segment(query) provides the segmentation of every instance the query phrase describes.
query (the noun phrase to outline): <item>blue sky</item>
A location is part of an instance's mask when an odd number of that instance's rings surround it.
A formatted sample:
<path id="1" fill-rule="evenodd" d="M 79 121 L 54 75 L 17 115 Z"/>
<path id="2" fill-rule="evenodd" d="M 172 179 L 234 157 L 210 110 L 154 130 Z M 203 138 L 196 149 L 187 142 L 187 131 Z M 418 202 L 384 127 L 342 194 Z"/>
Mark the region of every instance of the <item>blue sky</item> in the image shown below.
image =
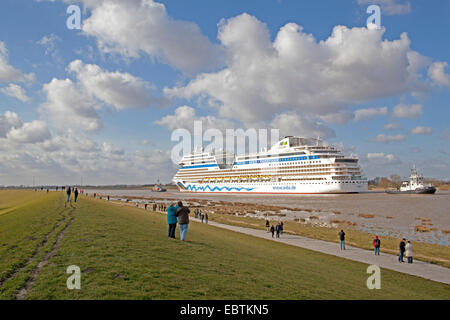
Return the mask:
<path id="1" fill-rule="evenodd" d="M 362 168 L 369 178 L 394 174 L 407 175 L 415 162 L 427 177 L 450 179 L 450 107 L 450 69 L 447 64 L 450 60 L 450 3 L 446 1 L 418 1 L 410 0 L 298 1 L 290 0 L 234 1 L 175 0 L 161 1 L 130 0 L 126 2 L 113 0 L 55 1 L 3 0 L 0 8 L 0 184 L 30 184 L 33 176 L 41 184 L 79 183 L 81 176 L 85 183 L 150 183 L 158 179 L 168 182 L 176 169 L 169 154 L 175 143 L 169 140 L 175 128 L 192 128 L 194 120 L 202 120 L 204 128 L 279 128 L 282 134 L 320 136 L 360 156 Z M 82 30 L 68 30 L 66 8 L 71 4 L 78 4 L 82 10 Z M 369 30 L 366 26 L 368 4 L 378 4 L 381 8 L 381 30 Z"/>

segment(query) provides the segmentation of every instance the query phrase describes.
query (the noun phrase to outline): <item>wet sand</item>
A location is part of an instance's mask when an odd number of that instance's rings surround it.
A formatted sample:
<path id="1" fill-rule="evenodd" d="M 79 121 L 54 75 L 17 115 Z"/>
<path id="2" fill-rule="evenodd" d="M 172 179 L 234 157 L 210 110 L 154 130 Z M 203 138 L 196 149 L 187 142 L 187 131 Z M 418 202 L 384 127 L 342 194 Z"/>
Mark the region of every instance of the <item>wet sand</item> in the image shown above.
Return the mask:
<path id="1" fill-rule="evenodd" d="M 282 220 L 294 220 L 326 226 L 336 226 L 336 222 L 343 221 L 362 231 L 396 237 L 404 237 L 413 240 L 450 246 L 450 191 L 439 191 L 434 195 L 400 195 L 372 192 L 361 194 L 319 195 L 258 195 L 181 193 L 177 191 L 170 191 L 159 193 L 148 190 L 118 190 L 88 189 L 89 194 L 95 193 L 118 198 L 132 197 L 135 201 L 144 200 L 168 203 L 174 200 L 183 200 L 194 206 L 200 206 L 213 213 L 220 213 L 244 215 L 260 218 L 268 216 Z"/>

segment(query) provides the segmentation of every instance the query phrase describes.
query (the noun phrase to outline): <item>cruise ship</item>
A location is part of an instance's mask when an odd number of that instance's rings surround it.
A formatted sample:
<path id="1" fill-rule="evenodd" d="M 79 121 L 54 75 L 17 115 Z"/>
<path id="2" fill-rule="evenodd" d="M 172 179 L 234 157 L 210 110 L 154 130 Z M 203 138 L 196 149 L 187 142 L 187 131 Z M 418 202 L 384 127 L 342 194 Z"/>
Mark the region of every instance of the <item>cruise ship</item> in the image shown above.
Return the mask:
<path id="1" fill-rule="evenodd" d="M 234 154 L 225 151 L 215 152 L 196 151 L 188 155 L 184 155 L 179 163 L 180 167 L 173 180 L 180 192 L 211 193 L 241 193 L 264 194 L 316 194 L 339 193 L 356 193 L 368 191 L 368 181 L 362 174 L 357 157 L 345 155 L 335 147 L 323 145 L 323 140 L 307 138 L 287 136 L 269 149 L 256 153 L 235 156 Z"/>

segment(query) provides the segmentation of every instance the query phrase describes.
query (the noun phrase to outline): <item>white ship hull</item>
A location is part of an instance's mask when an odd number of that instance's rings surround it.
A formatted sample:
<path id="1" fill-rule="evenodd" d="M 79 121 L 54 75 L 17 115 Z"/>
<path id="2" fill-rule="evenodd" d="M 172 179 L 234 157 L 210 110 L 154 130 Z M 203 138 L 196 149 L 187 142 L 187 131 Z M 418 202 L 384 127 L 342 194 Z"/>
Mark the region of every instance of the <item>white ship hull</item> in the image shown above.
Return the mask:
<path id="1" fill-rule="evenodd" d="M 274 183 L 266 182 L 244 183 L 186 183 L 178 182 L 177 186 L 180 192 L 195 193 L 206 193 L 255 194 L 326 194 L 349 193 L 354 193 L 367 192 L 368 189 L 367 180 L 361 180 L 357 181 L 337 182 L 326 182 L 314 184 L 297 182 L 287 183 Z"/>
<path id="2" fill-rule="evenodd" d="M 313 142 L 309 139 L 297 137 L 286 137 L 267 150 L 256 153 L 235 156 L 226 152 L 217 153 L 207 152 L 197 152 L 183 157 L 179 164 L 180 168 L 172 180 L 181 192 L 208 193 L 240 193 L 263 194 L 316 194 L 339 193 L 353 193 L 366 192 L 368 188 L 367 180 L 362 176 L 357 157 L 345 157 L 337 148 L 322 145 L 319 140 Z"/>

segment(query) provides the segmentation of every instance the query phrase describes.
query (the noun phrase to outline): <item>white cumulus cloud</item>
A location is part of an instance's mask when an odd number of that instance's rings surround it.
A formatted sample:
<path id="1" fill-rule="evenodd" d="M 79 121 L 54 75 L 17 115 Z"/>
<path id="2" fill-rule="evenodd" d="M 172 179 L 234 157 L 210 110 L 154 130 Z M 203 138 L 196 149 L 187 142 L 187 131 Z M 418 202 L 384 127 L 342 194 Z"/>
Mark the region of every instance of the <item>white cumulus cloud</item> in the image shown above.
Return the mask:
<path id="1" fill-rule="evenodd" d="M 368 153 L 367 155 L 367 159 L 370 161 L 374 161 L 374 162 L 387 164 L 389 163 L 393 163 L 398 161 L 398 159 L 395 155 L 391 154 L 379 153 Z"/>
<path id="2" fill-rule="evenodd" d="M 19 117 L 17 113 L 9 111 L 6 111 L 2 116 L 0 113 L 0 138 L 6 138 L 6 137 L 8 133 L 11 129 L 21 127 L 23 123 L 22 122 Z"/>
<path id="3" fill-rule="evenodd" d="M 417 135 L 429 135 L 433 134 L 433 129 L 428 127 L 418 126 L 411 130 L 411 133 Z"/>
<path id="4" fill-rule="evenodd" d="M 90 17 L 83 21 L 83 33 L 96 38 L 99 49 L 107 53 L 118 53 L 126 57 L 137 58 L 143 53 L 148 55 L 183 71 L 190 72 L 201 70 L 214 69 L 222 64 L 221 48 L 211 43 L 208 38 L 201 33 L 200 29 L 195 23 L 191 22 L 173 19 L 168 15 L 164 4 L 148 0 L 130 0 L 126 1 L 118 0 L 100 1 L 84 0 L 84 6 L 92 11 Z"/>
<path id="5" fill-rule="evenodd" d="M 407 14 L 411 12 L 411 4 L 409 0 L 358 0 L 358 4 L 363 5 L 380 5 L 381 9 L 381 14 L 392 15 L 398 15 Z"/>
<path id="6" fill-rule="evenodd" d="M 83 130 L 90 131 L 100 130 L 103 126 L 102 121 L 97 111 L 101 109 L 101 105 L 90 96 L 82 91 L 69 79 L 60 80 L 55 78 L 43 86 L 43 90 L 46 95 L 46 100 L 41 109 L 48 117 L 52 122 L 55 127 L 64 130 L 68 128 L 79 128 Z"/>
<path id="7" fill-rule="evenodd" d="M 46 123 L 41 120 L 33 120 L 33 121 L 25 123 L 21 126 L 17 128 L 12 128 L 7 134 L 7 138 L 15 142 L 26 143 L 35 143 L 44 141 L 50 139 L 51 135 Z"/>
<path id="8" fill-rule="evenodd" d="M 395 135 L 390 135 L 380 134 L 373 138 L 368 141 L 385 143 L 396 142 L 400 142 L 405 140 L 406 138 L 406 136 L 401 134 Z"/>
<path id="9" fill-rule="evenodd" d="M 287 24 L 280 29 L 272 43 L 267 25 L 249 14 L 242 15 L 220 22 L 218 38 L 225 49 L 227 57 L 227 67 L 217 72 L 200 74 L 185 85 L 164 89 L 167 95 L 190 99 L 197 98 L 212 108 L 219 110 L 219 116 L 238 120 L 247 123 L 262 121 L 269 122 L 279 114 L 289 112 L 296 112 L 304 118 L 315 118 L 330 122 L 344 123 L 350 119 L 347 109 L 350 105 L 407 92 L 410 88 L 411 73 L 410 62 L 410 41 L 405 33 L 396 41 L 383 40 L 384 29 L 378 30 L 369 30 L 365 28 L 348 28 L 344 26 L 336 26 L 329 38 L 319 42 L 310 34 L 304 33 L 302 27 L 294 23 Z"/>
<path id="10" fill-rule="evenodd" d="M 24 74 L 9 64 L 8 57 L 8 51 L 4 42 L 0 41 L 0 82 L 29 81 L 34 81 L 35 77 L 34 73 Z"/>
<path id="11" fill-rule="evenodd" d="M 196 111 L 194 108 L 187 106 L 180 106 L 175 110 L 173 115 L 168 115 L 157 121 L 154 123 L 164 126 L 170 130 L 173 130 L 179 128 L 184 128 L 188 130 L 192 131 L 194 126 L 194 121 L 202 121 L 202 130 L 213 129 L 224 130 L 234 128 L 235 124 L 228 120 L 224 119 L 217 118 L 211 115 L 205 116 L 200 116 L 196 115 Z"/>
<path id="12" fill-rule="evenodd" d="M 88 131 L 98 131 L 104 126 L 99 112 L 105 105 L 110 105 L 118 111 L 129 108 L 159 107 L 167 105 L 167 99 L 153 96 L 154 87 L 145 81 L 128 73 L 106 71 L 93 64 L 85 64 L 78 59 L 69 64 L 68 71 L 75 75 L 76 81 L 69 79 L 53 79 L 42 87 L 47 97 L 46 101 L 42 104 L 41 109 L 52 121 L 56 128 L 64 129 L 68 127 L 77 128 Z"/>
<path id="13" fill-rule="evenodd" d="M 6 95 L 9 96 L 13 97 L 23 102 L 25 102 L 29 101 L 29 97 L 26 95 L 25 88 L 24 90 L 21 86 L 11 83 L 6 87 L 2 88 L 1 87 L 0 92 L 1 92 Z"/>
<path id="14" fill-rule="evenodd" d="M 436 84 L 441 86 L 445 86 L 450 88 L 450 74 L 446 73 L 445 74 L 445 69 L 448 65 L 448 63 L 446 62 L 435 62 L 430 65 L 430 66 L 428 70 L 428 75 L 431 80 Z"/>
<path id="15" fill-rule="evenodd" d="M 354 114 L 354 120 L 357 121 L 365 120 L 370 119 L 376 116 L 388 115 L 387 114 L 388 112 L 387 107 L 383 107 L 379 108 L 375 108 L 361 109 L 355 111 Z"/>
<path id="16" fill-rule="evenodd" d="M 409 118 L 416 119 L 423 115 L 423 106 L 420 104 L 415 104 L 411 105 L 405 104 L 399 104 L 394 107 L 393 112 L 393 116 L 399 118 Z"/>

